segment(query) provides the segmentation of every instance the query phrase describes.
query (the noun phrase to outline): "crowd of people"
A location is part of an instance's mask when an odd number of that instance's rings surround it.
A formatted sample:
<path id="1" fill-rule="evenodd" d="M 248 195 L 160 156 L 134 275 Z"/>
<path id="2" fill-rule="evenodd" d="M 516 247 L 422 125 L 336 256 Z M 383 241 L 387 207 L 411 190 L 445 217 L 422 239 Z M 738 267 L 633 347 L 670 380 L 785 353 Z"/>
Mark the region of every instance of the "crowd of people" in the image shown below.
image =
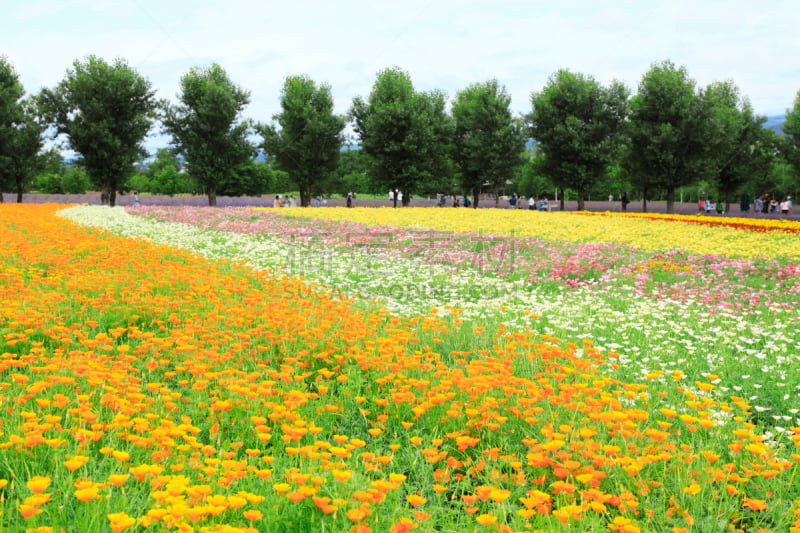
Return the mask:
<path id="1" fill-rule="evenodd" d="M 752 207 L 753 213 L 774 214 L 790 214 L 793 206 L 791 196 L 786 196 L 780 201 L 775 197 L 765 193 L 751 202 L 749 195 L 743 194 L 740 200 L 740 212 L 749 214 Z M 724 211 L 724 202 L 721 200 L 715 202 L 709 199 L 703 199 L 701 198 L 698 203 L 698 214 L 711 214 L 716 213 L 721 215 Z"/>

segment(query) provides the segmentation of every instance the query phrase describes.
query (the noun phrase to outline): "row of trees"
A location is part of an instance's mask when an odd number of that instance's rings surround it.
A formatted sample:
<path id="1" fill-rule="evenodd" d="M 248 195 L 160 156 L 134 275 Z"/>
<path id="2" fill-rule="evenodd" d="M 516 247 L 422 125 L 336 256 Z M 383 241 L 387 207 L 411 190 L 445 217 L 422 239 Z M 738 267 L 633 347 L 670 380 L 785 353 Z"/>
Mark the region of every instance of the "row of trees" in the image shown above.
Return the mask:
<path id="1" fill-rule="evenodd" d="M 415 194 L 454 193 L 471 194 L 477 207 L 481 191 L 493 191 L 496 199 L 508 180 L 527 168 L 557 188 L 575 190 L 582 210 L 586 193 L 600 181 L 617 180 L 620 192 L 635 186 L 645 197 L 662 190 L 672 213 L 676 189 L 703 180 L 716 185 L 725 195 L 726 209 L 733 193 L 753 175 L 771 164 L 777 154 L 800 170 L 800 92 L 784 126 L 785 138 L 772 135 L 731 80 L 698 89 L 684 68 L 667 61 L 655 64 L 643 77 L 635 96 L 619 81 L 604 87 L 592 77 L 562 69 L 551 76 L 543 89 L 531 96 L 532 112 L 516 118 L 510 110 L 510 95 L 496 80 L 475 84 L 457 93 L 448 114 L 446 96 L 439 91 L 417 92 L 407 72 L 395 67 L 380 72 L 368 97 L 355 97 L 347 117 L 334 114 L 330 87 L 300 75 L 286 78 L 280 97 L 281 110 L 269 125 L 242 118 L 251 94 L 233 83 L 220 65 L 192 69 L 181 78 L 177 105 L 157 100 L 149 82 L 119 58 L 110 64 L 92 55 L 84 61 L 76 61 L 58 86 L 27 98 L 12 65 L 0 56 L 0 189 L 13 187 L 20 196 L 41 163 L 41 148 L 47 127 L 64 136 L 70 148 L 80 154 L 80 164 L 106 204 L 114 205 L 118 189 L 143 184 L 167 195 L 189 189 L 205 193 L 213 207 L 217 194 L 258 194 L 287 176 L 300 191 L 301 206 L 338 184 L 358 185 L 365 173 L 370 189 L 402 191 L 404 204 Z M 159 153 L 158 165 L 145 176 L 132 177 L 135 162 L 144 156 L 142 142 L 157 119 L 173 140 L 173 151 Z M 351 120 L 361 149 L 342 154 L 345 126 Z M 254 163 L 258 148 L 268 155 L 270 165 Z M 177 172 L 179 155 L 188 165 L 188 177 Z M 528 139 L 533 139 L 533 159 L 525 157 Z M 256 132 L 262 141 L 250 141 Z"/>

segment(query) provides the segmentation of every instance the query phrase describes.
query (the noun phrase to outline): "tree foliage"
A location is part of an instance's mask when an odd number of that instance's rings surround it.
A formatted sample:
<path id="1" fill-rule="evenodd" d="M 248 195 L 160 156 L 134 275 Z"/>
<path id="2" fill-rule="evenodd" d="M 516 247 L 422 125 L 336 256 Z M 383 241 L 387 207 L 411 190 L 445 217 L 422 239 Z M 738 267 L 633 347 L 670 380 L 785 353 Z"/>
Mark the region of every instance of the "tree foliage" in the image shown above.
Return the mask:
<path id="1" fill-rule="evenodd" d="M 695 89 L 695 81 L 689 78 L 686 67 L 678 68 L 669 60 L 653 65 L 640 82 L 638 94 L 631 99 L 631 112 L 628 132 L 630 139 L 627 163 L 634 181 L 643 189 L 646 209 L 647 193 L 655 188 L 664 188 L 666 192 L 668 213 L 674 213 L 675 188 L 690 184 L 708 175 L 711 169 L 709 164 L 710 132 L 709 124 L 710 110 Z"/>
<path id="2" fill-rule="evenodd" d="M 445 110 L 446 100 L 441 92 L 416 92 L 407 72 L 395 67 L 380 72 L 369 96 L 366 101 L 359 97 L 354 98 L 351 115 L 355 122 L 355 131 L 360 137 L 362 149 L 370 158 L 370 177 L 386 190 L 398 190 L 403 193 L 403 204 L 408 205 L 411 195 L 416 193 L 421 183 L 433 181 L 448 170 L 447 149 L 452 127 Z"/>
<path id="3" fill-rule="evenodd" d="M 114 206 L 118 184 L 123 184 L 134 169 L 134 163 L 145 154 L 142 143 L 156 115 L 157 104 L 150 83 L 121 59 L 116 59 L 112 65 L 102 59 L 92 55 L 84 61 L 77 60 L 56 88 L 43 90 L 40 99 L 40 107 L 47 120 L 56 127 L 58 133 L 66 135 L 69 147 L 81 156 L 81 166 L 86 169 L 93 183 L 102 189 L 101 200 L 103 204 Z"/>
<path id="4" fill-rule="evenodd" d="M 471 192 L 473 197 L 473 207 L 477 208 L 481 186 L 487 182 L 498 199 L 498 191 L 524 162 L 523 155 L 526 139 L 521 122 L 513 117 L 510 108 L 511 98 L 506 89 L 494 79 L 486 82 L 472 85 L 457 94 L 452 110 L 454 127 L 454 159 L 459 172 L 459 180 L 462 187 L 466 192 Z"/>
<path id="5" fill-rule="evenodd" d="M 797 174 L 800 174 L 800 91 L 798 91 L 794 101 L 793 108 L 787 112 L 783 126 L 783 132 L 786 136 L 784 144 L 782 148 L 788 162 L 793 165 Z"/>
<path id="6" fill-rule="evenodd" d="M 709 128 L 709 160 L 713 166 L 713 177 L 715 184 L 724 198 L 724 212 L 729 211 L 732 196 L 740 187 L 757 174 L 765 174 L 772 165 L 774 145 L 770 140 L 769 132 L 763 126 L 767 119 L 763 116 L 756 116 L 749 101 L 741 95 L 739 88 L 731 81 L 711 83 L 703 93 L 704 103 L 710 115 Z"/>
<path id="7" fill-rule="evenodd" d="M 217 191 L 220 184 L 235 182 L 237 169 L 252 159 L 254 150 L 247 138 L 250 128 L 249 122 L 241 119 L 241 114 L 250 100 L 249 93 L 232 82 L 225 71 L 217 63 L 207 68 L 193 68 L 180 79 L 179 105 L 162 104 L 164 109 L 163 123 L 165 132 L 172 135 L 177 151 L 185 157 L 191 177 L 201 186 L 207 195 L 210 206 L 216 206 Z"/>
<path id="8" fill-rule="evenodd" d="M 32 183 L 41 161 L 38 156 L 42 146 L 45 127 L 39 119 L 35 99 L 23 99 L 24 89 L 15 70 L 5 57 L 0 56 L 0 202 L 2 202 L 2 190 L 7 189 L 14 189 L 17 194 L 17 202 L 21 204 L 23 192 Z"/>
<path id="9" fill-rule="evenodd" d="M 281 129 L 277 129 L 274 125 L 258 125 L 256 129 L 263 137 L 263 147 L 266 153 L 275 158 L 280 168 L 288 172 L 299 188 L 301 206 L 305 207 L 309 205 L 312 194 L 320 193 L 326 180 L 336 168 L 343 141 L 342 131 L 345 125 L 345 119 L 332 113 L 334 106 L 330 88 L 327 84 L 316 85 L 314 81 L 305 76 L 288 76 L 285 81 L 280 100 L 282 111 L 274 117 Z"/>
<path id="10" fill-rule="evenodd" d="M 537 142 L 541 158 L 540 170 L 547 175 L 561 188 L 574 188 L 578 193 L 578 209 L 583 211 L 585 192 L 603 177 L 619 143 L 621 130 L 627 113 L 628 91 L 621 83 L 614 82 L 607 88 L 603 87 L 592 77 L 562 69 L 551 76 L 542 91 L 531 96 L 533 111 L 528 117 L 531 137 Z"/>

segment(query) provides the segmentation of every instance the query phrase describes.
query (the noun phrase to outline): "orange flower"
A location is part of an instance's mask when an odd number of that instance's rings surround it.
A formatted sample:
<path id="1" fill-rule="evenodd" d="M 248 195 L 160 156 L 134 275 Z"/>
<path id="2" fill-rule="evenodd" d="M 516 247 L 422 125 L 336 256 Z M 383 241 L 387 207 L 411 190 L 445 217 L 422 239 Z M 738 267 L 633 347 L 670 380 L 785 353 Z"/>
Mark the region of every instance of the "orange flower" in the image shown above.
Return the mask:
<path id="1" fill-rule="evenodd" d="M 23 517 L 28 518 L 39 514 L 44 511 L 38 508 L 38 507 L 27 504 L 22 504 L 17 507 L 19 511 Z"/>
<path id="2" fill-rule="evenodd" d="M 489 526 L 497 521 L 497 517 L 490 513 L 485 513 L 487 514 L 482 514 L 476 517 L 477 522 L 484 526 Z"/>
<path id="3" fill-rule="evenodd" d="M 106 516 L 109 520 L 111 529 L 115 532 L 123 531 L 131 526 L 135 523 L 135 519 L 129 516 L 125 512 L 109 514 Z"/>
<path id="4" fill-rule="evenodd" d="M 263 517 L 263 513 L 257 510 L 251 509 L 246 511 L 243 514 L 244 518 L 250 521 L 255 521 L 260 519 Z"/>
<path id="5" fill-rule="evenodd" d="M 64 462 L 64 464 L 71 473 L 76 470 L 85 464 L 89 459 L 88 457 L 78 455 Z"/>
<path id="6" fill-rule="evenodd" d="M 406 496 L 407 502 L 413 507 L 415 508 L 427 502 L 427 499 L 418 495 L 414 494 L 410 494 Z"/>
<path id="7" fill-rule="evenodd" d="M 36 494 L 42 493 L 45 490 L 50 486 L 51 481 L 49 477 L 39 476 L 34 476 L 27 482 L 27 486 L 30 490 Z"/>
<path id="8" fill-rule="evenodd" d="M 93 487 L 84 488 L 76 490 L 74 494 L 76 498 L 83 502 L 87 502 L 91 500 L 96 498 L 99 492 L 97 487 L 91 486 Z"/>

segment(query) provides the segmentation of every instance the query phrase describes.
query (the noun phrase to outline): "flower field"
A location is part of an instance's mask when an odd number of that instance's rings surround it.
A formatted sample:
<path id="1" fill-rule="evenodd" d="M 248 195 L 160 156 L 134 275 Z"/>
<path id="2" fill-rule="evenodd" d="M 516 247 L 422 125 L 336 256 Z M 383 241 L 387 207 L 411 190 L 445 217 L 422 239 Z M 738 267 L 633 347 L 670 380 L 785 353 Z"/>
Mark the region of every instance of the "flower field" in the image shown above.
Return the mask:
<path id="1" fill-rule="evenodd" d="M 0 299 L 0 531 L 354 531 L 358 532 L 455 531 L 800 531 L 800 443 L 798 349 L 798 244 L 792 233 L 635 218 L 460 210 L 271 209 L 119 208 L 0 205 Z"/>

